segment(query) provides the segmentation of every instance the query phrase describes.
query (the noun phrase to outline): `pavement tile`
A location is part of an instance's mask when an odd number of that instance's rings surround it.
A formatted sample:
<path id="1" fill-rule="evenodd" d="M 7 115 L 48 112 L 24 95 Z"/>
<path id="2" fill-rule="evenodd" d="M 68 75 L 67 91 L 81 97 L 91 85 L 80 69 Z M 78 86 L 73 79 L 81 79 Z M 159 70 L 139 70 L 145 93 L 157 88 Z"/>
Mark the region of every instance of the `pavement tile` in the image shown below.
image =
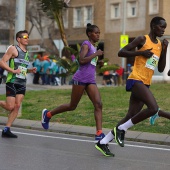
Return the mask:
<path id="1" fill-rule="evenodd" d="M 170 135 L 165 139 L 165 143 L 169 143 L 170 146 Z"/>
<path id="2" fill-rule="evenodd" d="M 43 129 L 41 123 L 41 121 L 33 121 L 31 125 L 31 128 L 42 129 Z"/>
<path id="3" fill-rule="evenodd" d="M 5 124 L 7 120 L 7 117 L 0 117 L 0 124 Z"/>
<path id="4" fill-rule="evenodd" d="M 40 124 L 40 122 L 36 121 L 26 120 L 21 119 L 19 122 L 15 122 L 15 125 L 18 125 L 22 127 L 22 126 L 25 127 L 34 127 L 34 125 L 38 122 Z M 17 120 L 18 120 L 18 119 L 17 118 Z M 39 126 L 40 126 L 40 125 L 39 125 Z"/>
<path id="5" fill-rule="evenodd" d="M 140 134 L 137 138 L 137 139 L 149 141 L 161 142 L 165 142 L 166 140 L 169 136 L 170 135 L 164 134 L 150 133 L 144 132 Z"/>
<path id="6" fill-rule="evenodd" d="M 72 128 L 73 125 L 64 124 L 54 123 L 50 122 L 50 130 L 57 131 L 59 131 L 68 132 L 70 128 Z"/>
<path id="7" fill-rule="evenodd" d="M 131 139 L 137 139 L 142 133 L 143 132 L 135 131 L 129 131 L 129 129 L 125 135 L 126 139 L 130 138 Z"/>
<path id="8" fill-rule="evenodd" d="M 84 134 L 95 134 L 95 128 L 91 127 L 81 126 L 75 125 L 77 126 L 73 125 L 75 126 L 69 126 L 71 127 L 67 129 L 67 132 L 73 133 Z"/>

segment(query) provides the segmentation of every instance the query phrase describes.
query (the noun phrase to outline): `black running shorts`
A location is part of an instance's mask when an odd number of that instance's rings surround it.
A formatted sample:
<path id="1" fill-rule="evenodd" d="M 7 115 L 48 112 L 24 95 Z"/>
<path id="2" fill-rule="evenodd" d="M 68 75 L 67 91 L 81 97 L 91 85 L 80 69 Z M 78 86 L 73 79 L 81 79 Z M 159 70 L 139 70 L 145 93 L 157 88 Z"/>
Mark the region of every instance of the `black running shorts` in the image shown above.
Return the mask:
<path id="1" fill-rule="evenodd" d="M 6 97 L 11 96 L 15 97 L 17 94 L 21 94 L 25 95 L 26 90 L 26 86 L 18 84 L 10 83 L 6 83 Z"/>

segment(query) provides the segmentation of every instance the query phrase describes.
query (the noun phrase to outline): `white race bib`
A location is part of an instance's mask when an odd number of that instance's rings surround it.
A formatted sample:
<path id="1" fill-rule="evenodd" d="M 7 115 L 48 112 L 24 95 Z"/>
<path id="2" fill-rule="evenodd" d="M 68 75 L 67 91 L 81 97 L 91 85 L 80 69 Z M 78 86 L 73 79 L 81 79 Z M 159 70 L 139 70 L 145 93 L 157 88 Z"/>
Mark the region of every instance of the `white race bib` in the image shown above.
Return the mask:
<path id="1" fill-rule="evenodd" d="M 159 58 L 159 57 L 154 54 L 153 56 L 148 59 L 147 59 L 145 67 L 150 68 L 148 69 L 154 70 L 158 64 Z"/>
<path id="2" fill-rule="evenodd" d="M 21 73 L 20 71 L 20 74 L 16 74 L 16 77 L 21 79 L 25 79 L 26 77 L 27 72 L 27 68 L 20 66 L 17 68 L 20 69 Z"/>
<path id="3" fill-rule="evenodd" d="M 97 55 L 96 57 L 91 60 L 91 64 L 95 66 L 97 65 L 98 57 Z"/>

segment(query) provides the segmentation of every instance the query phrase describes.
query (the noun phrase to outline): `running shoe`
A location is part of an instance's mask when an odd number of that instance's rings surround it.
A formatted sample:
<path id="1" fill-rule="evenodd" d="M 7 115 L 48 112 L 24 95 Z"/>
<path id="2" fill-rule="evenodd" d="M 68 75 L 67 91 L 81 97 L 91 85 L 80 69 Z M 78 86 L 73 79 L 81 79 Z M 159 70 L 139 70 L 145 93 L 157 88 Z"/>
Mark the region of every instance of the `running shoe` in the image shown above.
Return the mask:
<path id="1" fill-rule="evenodd" d="M 106 136 L 104 135 L 106 134 L 102 133 L 99 135 L 95 135 L 95 140 L 99 140 L 98 141 L 104 138 Z"/>
<path id="2" fill-rule="evenodd" d="M 114 157 L 114 154 L 110 152 L 108 145 L 109 144 L 100 144 L 100 141 L 99 141 L 95 144 L 95 148 L 101 152 L 104 156 L 110 157 Z"/>
<path id="3" fill-rule="evenodd" d="M 14 134 L 9 130 L 11 129 L 6 129 L 8 130 L 3 130 L 2 133 L 1 137 L 2 136 L 4 138 L 18 138 L 18 136 Z"/>
<path id="4" fill-rule="evenodd" d="M 124 130 L 120 130 L 116 127 L 113 128 L 115 129 L 113 129 L 116 143 L 117 143 L 122 147 L 124 147 L 124 143 L 125 131 Z"/>
<path id="5" fill-rule="evenodd" d="M 42 119 L 41 123 L 44 129 L 48 129 L 49 128 L 49 124 L 50 118 L 47 117 L 47 113 L 50 112 L 46 109 L 43 109 L 42 114 Z"/>
<path id="6" fill-rule="evenodd" d="M 159 116 L 157 112 L 155 115 L 151 116 L 149 120 L 151 125 L 155 125 L 154 124 L 157 118 L 158 120 Z"/>

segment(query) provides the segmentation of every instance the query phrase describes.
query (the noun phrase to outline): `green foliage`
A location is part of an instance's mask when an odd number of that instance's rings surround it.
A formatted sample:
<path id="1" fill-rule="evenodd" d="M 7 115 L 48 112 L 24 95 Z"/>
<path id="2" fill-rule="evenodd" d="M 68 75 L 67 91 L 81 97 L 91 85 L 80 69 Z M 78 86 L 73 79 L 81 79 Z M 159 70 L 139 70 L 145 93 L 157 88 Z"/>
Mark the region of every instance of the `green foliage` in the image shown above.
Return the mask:
<path id="1" fill-rule="evenodd" d="M 59 74 L 59 76 L 64 77 L 71 75 L 73 75 L 77 70 L 79 66 L 78 62 L 71 62 L 73 61 L 69 59 L 64 57 L 65 58 L 61 58 L 57 61 L 57 65 L 58 64 L 63 67 L 66 71 L 66 73 L 63 73 Z"/>
<path id="2" fill-rule="evenodd" d="M 53 12 L 57 11 L 60 12 L 62 11 L 64 4 L 63 0 L 37 0 L 39 1 L 38 4 L 40 7 L 49 17 L 54 19 L 54 17 Z"/>
<path id="3" fill-rule="evenodd" d="M 66 73 L 59 74 L 59 76 L 64 77 L 72 75 L 76 72 L 79 66 L 78 59 L 79 61 L 79 56 L 80 46 L 81 45 L 77 44 L 77 50 L 76 50 L 72 48 L 67 46 L 63 48 L 67 49 L 71 54 L 73 54 L 75 57 L 75 61 L 71 61 L 73 60 L 70 58 L 63 57 L 59 59 L 57 63 L 61 66 L 66 70 Z"/>
<path id="4" fill-rule="evenodd" d="M 76 50 L 72 48 L 67 46 L 65 47 L 64 48 L 68 50 L 71 54 L 75 55 L 76 59 L 79 60 L 79 55 L 81 46 L 77 43 L 76 47 L 77 45 L 77 50 Z"/>
<path id="5" fill-rule="evenodd" d="M 118 67 L 120 66 L 115 65 L 117 64 L 114 64 L 110 65 L 102 66 L 99 70 L 100 73 L 102 73 L 106 71 L 112 71 L 110 70 L 114 71 L 120 68 Z"/>
<path id="6" fill-rule="evenodd" d="M 61 36 L 61 38 L 65 46 L 68 46 L 68 44 L 65 33 L 63 19 L 63 15 L 64 1 L 62 0 L 38 0 L 38 7 L 39 5 L 41 9 L 46 13 L 48 17 L 55 20 L 58 26 L 59 31 Z"/>
<path id="7" fill-rule="evenodd" d="M 106 71 L 114 71 L 120 68 L 119 67 L 117 64 L 113 64 L 109 65 L 109 63 L 108 65 L 104 65 L 104 63 L 108 63 L 109 62 L 109 59 L 108 58 L 104 58 L 101 62 L 100 60 L 100 63 L 97 67 L 96 69 L 98 74 L 101 73 L 102 73 Z"/>
<path id="8" fill-rule="evenodd" d="M 103 63 L 108 62 L 110 60 L 107 58 L 103 58 Z"/>

